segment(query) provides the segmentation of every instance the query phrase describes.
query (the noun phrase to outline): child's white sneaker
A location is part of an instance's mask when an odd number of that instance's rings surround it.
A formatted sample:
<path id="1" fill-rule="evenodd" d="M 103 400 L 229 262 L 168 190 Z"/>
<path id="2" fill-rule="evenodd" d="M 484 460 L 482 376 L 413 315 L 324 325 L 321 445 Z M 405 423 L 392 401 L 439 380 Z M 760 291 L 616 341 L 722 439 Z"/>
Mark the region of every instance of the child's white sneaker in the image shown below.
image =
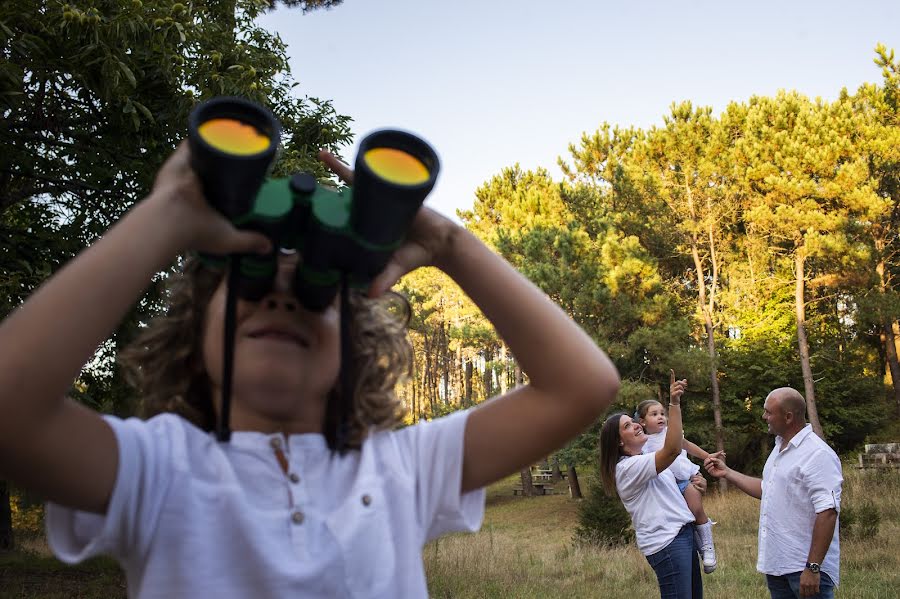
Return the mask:
<path id="1" fill-rule="evenodd" d="M 717 566 L 717 560 L 714 547 L 713 545 L 706 545 L 701 548 L 700 552 L 702 559 L 704 573 L 709 574 L 714 572 Z"/>
<path id="2" fill-rule="evenodd" d="M 695 541 L 700 550 L 700 554 L 704 572 L 708 574 L 712 573 L 717 568 L 717 560 L 713 543 L 712 526 L 714 522 L 709 520 L 701 525 L 695 525 Z"/>

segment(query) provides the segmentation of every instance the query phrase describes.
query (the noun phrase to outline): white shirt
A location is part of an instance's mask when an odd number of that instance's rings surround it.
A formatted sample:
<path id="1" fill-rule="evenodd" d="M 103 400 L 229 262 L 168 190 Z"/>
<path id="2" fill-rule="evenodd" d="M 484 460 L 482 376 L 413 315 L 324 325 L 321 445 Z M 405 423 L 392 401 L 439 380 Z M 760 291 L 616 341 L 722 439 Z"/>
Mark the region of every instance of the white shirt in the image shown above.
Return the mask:
<path id="1" fill-rule="evenodd" d="M 389 598 L 428 596 L 421 553 L 425 542 L 449 531 L 478 530 L 484 511 L 484 490 L 460 494 L 466 411 L 431 422 L 370 435 L 360 450 L 341 455 L 331 452 L 321 434 L 290 435 L 234 432 L 230 443 L 223 444 L 178 416 L 166 414 L 147 420 L 106 418 L 115 432 L 120 453 L 117 477 L 105 517 L 50 504 L 47 513 L 48 536 L 52 550 L 63 562 L 74 563 L 100 553 L 112 554 L 125 569 L 129 598 L 344 597 Z M 280 444 L 289 464 L 288 475 L 282 470 L 273 450 Z"/>
<path id="2" fill-rule="evenodd" d="M 700 469 L 698 465 L 689 460 L 686 450 L 682 449 L 679 455 L 669 467 L 673 473 L 677 481 L 688 481 L 693 475 L 698 473 Z M 664 427 L 660 432 L 646 435 L 647 439 L 642 450 L 644 454 L 654 453 L 664 446 L 667 427 Z"/>
<path id="3" fill-rule="evenodd" d="M 654 454 L 645 454 L 638 456 L 627 456 L 620 459 L 616 466 L 616 486 L 618 494 L 631 517 L 636 534 L 636 539 L 639 550 L 646 556 L 652 555 L 669 545 L 684 525 L 695 520 L 677 486 L 674 475 L 668 468 L 657 475 Z"/>
<path id="4" fill-rule="evenodd" d="M 812 539 L 813 526 L 817 513 L 830 509 L 839 511 L 843 478 L 840 461 L 834 451 L 812 431 L 812 425 L 808 424 L 791 439 L 784 451 L 780 450 L 782 438 L 776 437 L 774 447 L 766 462 L 763 473 L 759 526 L 757 570 L 763 573 L 777 576 L 802 571 L 805 567 Z M 837 587 L 839 580 L 839 527 L 836 523 L 831 543 L 820 569 L 827 573 Z"/>

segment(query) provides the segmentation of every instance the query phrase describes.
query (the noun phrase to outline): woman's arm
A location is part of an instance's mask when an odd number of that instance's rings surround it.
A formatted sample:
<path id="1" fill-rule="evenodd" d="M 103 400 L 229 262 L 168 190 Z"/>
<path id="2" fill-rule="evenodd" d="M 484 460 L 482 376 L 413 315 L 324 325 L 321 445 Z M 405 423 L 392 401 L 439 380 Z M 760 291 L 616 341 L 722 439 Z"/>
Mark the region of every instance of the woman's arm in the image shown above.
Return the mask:
<path id="1" fill-rule="evenodd" d="M 257 235 L 239 232 L 207 206 L 190 166 L 187 145 L 183 145 L 162 168 L 151 193 L 100 239 L 63 268 L 0 325 L 0 435 L 0 478 L 8 478 L 48 499 L 77 509 L 104 512 L 112 489 L 118 461 L 117 446 L 112 430 L 96 413 L 64 397 L 83 365 L 91 358 L 97 346 L 108 337 L 157 272 L 169 265 L 178 252 L 197 246 L 197 239 L 210 250 L 233 251 L 259 251 L 269 242 Z"/>
<path id="2" fill-rule="evenodd" d="M 683 435 L 682 417 L 680 406 L 680 400 L 687 386 L 687 379 L 675 381 L 674 371 L 670 371 L 670 400 L 669 404 L 667 429 L 663 447 L 655 453 L 656 473 L 660 473 L 670 466 L 680 454 L 682 449 Z"/>

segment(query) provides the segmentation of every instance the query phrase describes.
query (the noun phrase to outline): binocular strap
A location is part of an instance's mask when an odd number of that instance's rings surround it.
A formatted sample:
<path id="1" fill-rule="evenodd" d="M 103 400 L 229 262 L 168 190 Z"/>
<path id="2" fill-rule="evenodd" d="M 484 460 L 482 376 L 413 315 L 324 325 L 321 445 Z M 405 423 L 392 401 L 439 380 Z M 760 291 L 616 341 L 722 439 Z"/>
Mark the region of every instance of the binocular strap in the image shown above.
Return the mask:
<path id="1" fill-rule="evenodd" d="M 231 255 L 229 261 L 224 325 L 223 350 L 223 365 L 221 403 L 217 428 L 217 437 L 220 442 L 230 442 L 230 410 L 233 369 L 235 335 L 236 321 L 237 287 L 240 273 L 240 255 Z"/>
<path id="2" fill-rule="evenodd" d="M 352 416 L 355 381 L 355 377 L 352 341 L 352 315 L 349 298 L 350 291 L 349 276 L 345 271 L 341 277 L 340 300 L 340 369 L 339 373 L 340 385 L 339 407 L 336 420 L 335 443 L 335 449 L 341 453 L 346 450 L 349 425 L 348 421 Z"/>

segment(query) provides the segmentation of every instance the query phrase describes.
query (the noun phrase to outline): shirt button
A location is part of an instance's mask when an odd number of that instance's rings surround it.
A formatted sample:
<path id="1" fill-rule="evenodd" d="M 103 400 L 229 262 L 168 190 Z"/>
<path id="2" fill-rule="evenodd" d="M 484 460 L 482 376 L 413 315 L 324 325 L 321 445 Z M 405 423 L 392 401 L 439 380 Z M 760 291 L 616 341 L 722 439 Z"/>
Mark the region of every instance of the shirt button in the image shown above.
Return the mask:
<path id="1" fill-rule="evenodd" d="M 371 504 L 372 500 L 371 496 L 367 494 L 364 494 L 361 499 L 362 503 L 364 506 L 368 506 Z"/>
<path id="2" fill-rule="evenodd" d="M 273 449 L 281 449 L 282 445 L 282 440 L 278 437 L 274 437 L 270 439 L 270 444 Z"/>
<path id="3" fill-rule="evenodd" d="M 292 513 L 291 518 L 293 523 L 298 525 L 303 523 L 304 519 L 304 514 L 300 511 L 296 511 Z"/>
<path id="4" fill-rule="evenodd" d="M 300 478 L 298 474 L 292 472 L 289 476 L 290 481 L 295 484 L 300 482 Z"/>

